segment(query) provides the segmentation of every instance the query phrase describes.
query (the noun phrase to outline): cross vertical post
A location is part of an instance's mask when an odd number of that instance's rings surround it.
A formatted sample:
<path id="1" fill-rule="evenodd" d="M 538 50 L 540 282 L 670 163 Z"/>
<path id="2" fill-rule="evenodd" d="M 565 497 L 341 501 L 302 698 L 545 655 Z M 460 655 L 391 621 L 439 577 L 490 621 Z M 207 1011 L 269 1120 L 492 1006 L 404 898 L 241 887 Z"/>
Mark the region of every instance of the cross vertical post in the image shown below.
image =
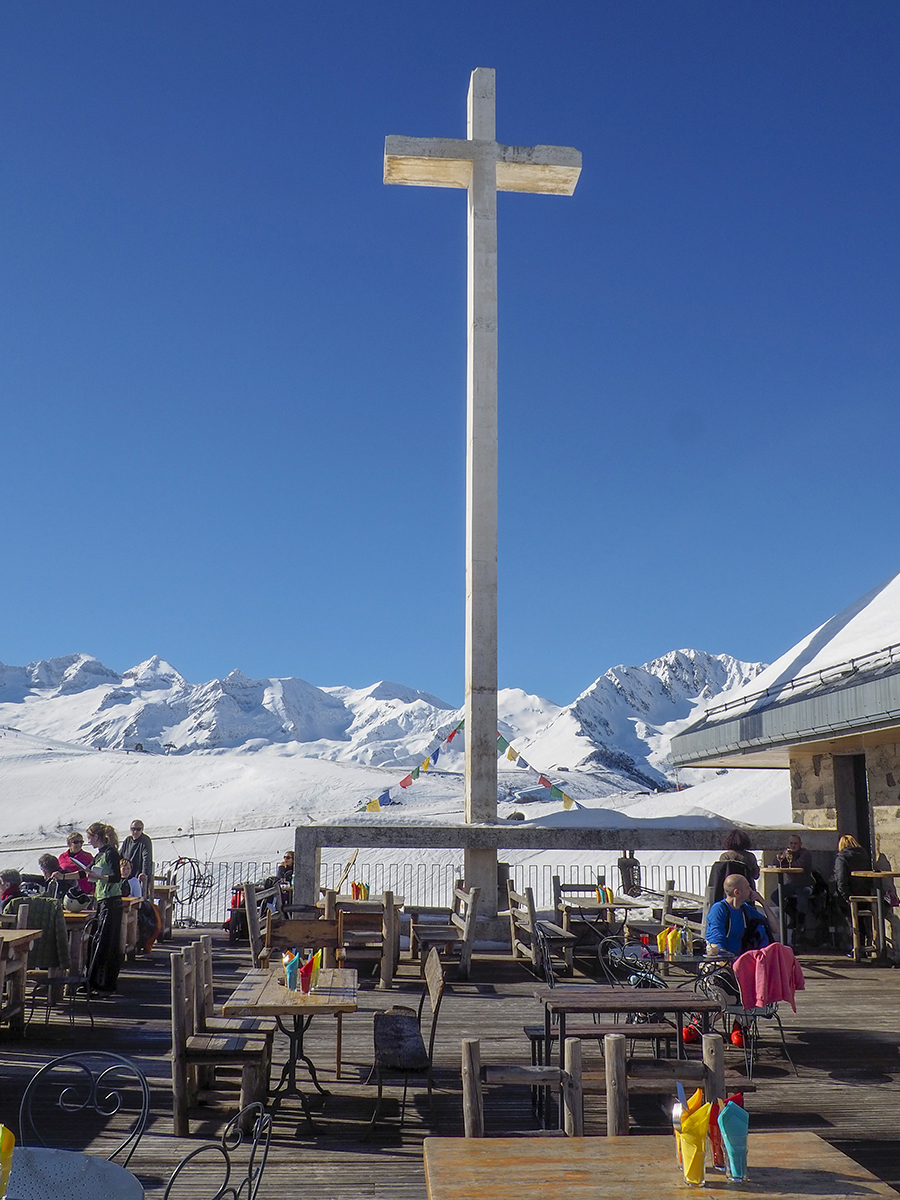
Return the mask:
<path id="1" fill-rule="evenodd" d="M 572 195 L 581 170 L 581 153 L 568 147 L 499 145 L 495 134 L 495 71 L 480 67 L 471 74 L 467 106 L 467 140 L 389 136 L 385 140 L 384 183 L 465 188 L 468 195 L 467 314 L 466 601 L 465 742 L 465 820 L 470 825 L 497 821 L 497 501 L 498 457 L 497 381 L 498 361 L 497 280 L 497 190 Z M 482 887 L 480 909 L 488 917 L 497 913 L 497 855 L 495 849 L 465 849 L 466 885 Z"/>

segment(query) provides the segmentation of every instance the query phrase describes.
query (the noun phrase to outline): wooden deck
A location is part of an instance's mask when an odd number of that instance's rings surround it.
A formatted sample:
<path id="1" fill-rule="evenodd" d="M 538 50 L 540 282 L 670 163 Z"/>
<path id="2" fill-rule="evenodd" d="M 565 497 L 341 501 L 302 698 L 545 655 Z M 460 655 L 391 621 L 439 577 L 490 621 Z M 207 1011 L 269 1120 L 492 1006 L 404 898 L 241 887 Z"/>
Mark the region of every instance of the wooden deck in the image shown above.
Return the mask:
<path id="1" fill-rule="evenodd" d="M 397 1128 L 401 1088 L 386 1090 L 385 1124 L 368 1133 L 375 1088 L 365 1083 L 372 1060 L 372 1011 L 414 1001 L 420 990 L 417 964 L 404 963 L 393 992 L 380 992 L 364 980 L 359 1013 L 344 1017 L 343 1078 L 335 1082 L 335 1021 L 324 1017 L 312 1024 L 306 1044 L 330 1093 L 311 1131 L 296 1100 L 287 1100 L 276 1116 L 274 1142 L 260 1197 L 280 1199 L 310 1188 L 318 1200 L 424 1199 L 422 1141 L 431 1132 L 461 1137 L 460 1039 L 480 1037 L 483 1062 L 529 1062 L 529 1051 L 521 1026 L 542 1020 L 542 1008 L 531 996 L 537 982 L 523 966 L 507 957 L 476 955 L 470 982 L 448 984 L 436 1045 L 436 1129 L 429 1129 L 424 1087 L 410 1088 L 404 1129 Z M 900 1191 L 900 972 L 829 957 L 802 957 L 808 991 L 798 994 L 798 1015 L 782 1004 L 789 1050 L 800 1071 L 797 1077 L 780 1055 L 776 1030 L 769 1031 L 754 1081 L 759 1089 L 747 1098 L 752 1130 L 804 1129 L 815 1132 Z M 23 1042 L 0 1032 L 0 1120 L 17 1130 L 17 1107 L 27 1080 L 38 1066 L 56 1055 L 84 1048 L 112 1050 L 136 1059 L 150 1080 L 153 1108 L 150 1126 L 131 1164 L 153 1197 L 179 1158 L 203 1139 L 215 1139 L 235 1105 L 192 1112 L 192 1138 L 176 1139 L 172 1134 L 168 1005 L 168 950 L 192 939 L 191 931 L 176 929 L 174 942 L 124 968 L 118 998 L 94 1004 L 96 1027 L 93 1034 L 79 1004 L 74 1031 L 64 1010 L 55 1011 L 46 1030 L 40 1008 Z M 486 1093 L 486 1127 L 490 1135 L 533 1126 L 528 1094 L 523 1088 Z M 250 965 L 247 949 L 230 947 L 220 931 L 214 931 L 216 999 L 221 1004 Z M 631 1105 L 632 1135 L 661 1131 L 665 1124 L 658 1100 L 636 1096 Z M 603 1098 L 589 1095 L 585 1101 L 586 1134 L 601 1135 L 606 1131 Z M 598 1048 L 585 1044 L 586 1069 L 600 1064 Z M 728 1048 L 726 1065 L 742 1068 L 742 1052 Z M 276 1038 L 276 1057 L 283 1062 L 286 1039 Z"/>

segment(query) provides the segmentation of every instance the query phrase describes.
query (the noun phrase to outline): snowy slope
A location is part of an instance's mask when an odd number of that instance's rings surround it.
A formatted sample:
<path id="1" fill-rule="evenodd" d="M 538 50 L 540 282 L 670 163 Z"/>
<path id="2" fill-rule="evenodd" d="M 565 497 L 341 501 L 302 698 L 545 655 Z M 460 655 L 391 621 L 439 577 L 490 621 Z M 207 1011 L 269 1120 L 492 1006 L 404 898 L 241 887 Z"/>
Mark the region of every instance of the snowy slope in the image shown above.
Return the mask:
<path id="1" fill-rule="evenodd" d="M 690 718 L 695 706 L 757 677 L 764 664 L 745 664 L 726 655 L 714 656 L 698 650 L 676 650 L 640 667 L 618 666 L 609 670 L 558 715 L 528 743 L 528 756 L 551 767 L 609 768 L 625 777 L 635 786 L 654 789 L 670 785 L 672 772 L 667 762 L 670 739 Z"/>
<path id="2" fill-rule="evenodd" d="M 354 813 L 417 764 L 457 723 L 462 713 L 436 697 L 402 685 L 381 682 L 367 688 L 317 687 L 297 678 L 250 680 L 240 672 L 196 686 L 158 657 L 120 674 L 82 653 L 18 667 L 0 667 L 0 851 L 55 844 L 66 829 L 103 819 L 123 829 L 138 812 L 174 854 L 190 835 L 195 851 L 234 858 L 258 842 L 281 854 L 285 828 L 307 820 L 342 819 Z M 674 792 L 665 756 L 672 733 L 686 724 L 696 703 L 756 674 L 758 666 L 696 651 L 676 651 L 644 666 L 612 668 L 566 708 L 514 688 L 499 693 L 500 730 L 536 769 L 521 769 L 503 757 L 499 761 L 498 801 L 501 819 L 518 810 L 532 820 L 601 821 L 625 828 L 641 820 L 720 822 L 735 818 L 783 823 L 791 818 L 785 772 L 691 773 L 691 781 L 710 780 L 685 792 Z M 389 810 L 391 820 L 462 820 L 463 794 L 461 737 L 443 751 L 439 763 L 402 794 L 402 804 Z M 567 813 L 537 781 L 543 771 L 578 803 Z"/>

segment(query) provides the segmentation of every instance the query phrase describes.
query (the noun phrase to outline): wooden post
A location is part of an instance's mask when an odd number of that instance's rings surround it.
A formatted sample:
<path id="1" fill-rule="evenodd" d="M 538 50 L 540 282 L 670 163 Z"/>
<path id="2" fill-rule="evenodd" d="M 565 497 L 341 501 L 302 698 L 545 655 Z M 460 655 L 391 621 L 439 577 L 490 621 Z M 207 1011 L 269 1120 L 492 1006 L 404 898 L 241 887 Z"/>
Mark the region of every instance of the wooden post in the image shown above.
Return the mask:
<path id="1" fill-rule="evenodd" d="M 704 1067 L 704 1083 L 705 1101 L 710 1102 L 726 1098 L 724 1075 L 724 1051 L 722 1039 L 718 1034 L 703 1034 L 702 1039 L 702 1052 Z"/>
<path id="2" fill-rule="evenodd" d="M 582 1078 L 582 1051 L 581 1040 L 574 1038 L 567 1038 L 565 1042 L 564 1073 L 561 1084 L 561 1101 L 564 1117 L 564 1128 L 568 1137 L 584 1137 Z"/>
<path id="3" fill-rule="evenodd" d="M 628 1105 L 626 1055 L 626 1037 L 621 1034 L 607 1034 L 604 1038 L 604 1049 L 606 1080 L 607 1136 L 624 1136 L 628 1134 Z"/>
<path id="4" fill-rule="evenodd" d="M 465 1137 L 472 1138 L 484 1138 L 484 1117 L 483 1096 L 481 1082 L 480 1042 L 476 1039 L 464 1039 L 461 1045 L 461 1065 L 463 1100 L 463 1113 Z"/>
<path id="5" fill-rule="evenodd" d="M 262 950 L 262 938 L 259 921 L 259 913 L 256 895 L 256 888 L 253 882 L 248 881 L 243 884 L 245 911 L 251 950 L 252 966 L 255 968 L 259 966 L 259 957 Z"/>
<path id="6" fill-rule="evenodd" d="M 382 931 L 383 941 L 379 983 L 377 987 L 381 990 L 391 989 L 395 967 L 396 911 L 394 905 L 394 895 L 392 891 L 384 891 L 383 896 L 383 924 Z"/>
<path id="7" fill-rule="evenodd" d="M 324 919 L 327 921 L 336 921 L 337 917 L 336 902 L 336 892 L 333 890 L 326 890 L 324 897 Z M 327 969 L 334 969 L 336 966 L 336 949 L 329 947 L 325 947 L 323 954 L 323 966 Z"/>
<path id="8" fill-rule="evenodd" d="M 29 928 L 28 923 L 30 907 L 28 903 L 18 905 L 16 921 L 16 928 L 21 930 Z"/>

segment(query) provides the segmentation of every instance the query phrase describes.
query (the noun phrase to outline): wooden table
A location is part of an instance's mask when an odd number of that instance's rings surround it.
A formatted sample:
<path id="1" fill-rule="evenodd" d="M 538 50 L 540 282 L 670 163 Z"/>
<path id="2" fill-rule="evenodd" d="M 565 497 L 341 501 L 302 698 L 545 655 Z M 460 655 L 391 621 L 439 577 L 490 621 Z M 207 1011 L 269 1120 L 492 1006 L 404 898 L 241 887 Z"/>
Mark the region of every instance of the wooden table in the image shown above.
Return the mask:
<path id="1" fill-rule="evenodd" d="M 684 1200 L 691 1195 L 748 1200 L 783 1200 L 806 1196 L 829 1200 L 847 1197 L 897 1197 L 892 1188 L 809 1131 L 754 1134 L 751 1129 L 748 1152 L 749 1180 L 741 1185 L 728 1184 L 720 1174 L 708 1171 L 705 1188 L 695 1191 L 685 1185 L 671 1136 L 560 1138 L 492 1138 L 486 1139 L 426 1138 L 424 1144 L 425 1173 L 429 1200 L 544 1200 L 549 1197 L 582 1200 Z"/>
<path id="2" fill-rule="evenodd" d="M 805 873 L 803 868 L 795 867 L 785 867 L 777 866 L 765 866 L 760 868 L 760 876 L 775 875 L 777 880 L 779 939 L 783 944 L 789 944 L 786 938 L 786 933 L 784 921 L 784 913 L 783 890 L 784 876 L 796 875 Z M 764 881 L 763 888 L 763 894 L 765 899 L 766 886 Z"/>
<path id="3" fill-rule="evenodd" d="M 718 1000 L 695 992 L 675 989 L 642 989 L 601 985 L 568 985 L 551 988 L 544 986 L 536 989 L 533 994 L 545 1006 L 545 1033 L 544 1062 L 550 1064 L 552 1017 L 557 1017 L 559 1045 L 564 1047 L 566 1034 L 566 1019 L 568 1014 L 604 1014 L 625 1015 L 636 1012 L 650 1012 L 671 1013 L 675 1015 L 677 1054 L 679 1058 L 685 1058 L 682 1026 L 684 1015 L 696 1013 L 701 1016 L 703 1032 L 709 1032 L 711 1014 L 722 1012 L 722 1005 Z M 628 1026 L 623 1024 L 622 1032 L 627 1033 Z"/>
<path id="4" fill-rule="evenodd" d="M 24 1037 L 25 1023 L 25 997 L 28 954 L 34 944 L 42 935 L 42 931 L 31 929 L 0 929 L 0 1024 L 8 1022 L 11 1032 Z"/>
<path id="5" fill-rule="evenodd" d="M 318 1082 L 315 1065 L 304 1051 L 304 1036 L 315 1015 L 333 1015 L 337 1017 L 336 1077 L 340 1078 L 342 1014 L 357 1011 L 358 983 L 357 971 L 352 969 L 321 970 L 316 990 L 305 995 L 299 990 L 289 990 L 283 985 L 284 968 L 281 963 L 266 969 L 257 969 L 249 971 L 223 1006 L 224 1016 L 272 1016 L 289 1041 L 289 1054 L 274 1092 L 272 1111 L 276 1111 L 284 1096 L 297 1096 L 301 1101 L 307 1119 L 311 1121 L 308 1096 L 297 1087 L 296 1074 L 298 1061 L 304 1062 L 316 1091 L 325 1096 L 329 1094 Z M 286 1017 L 292 1018 L 292 1026 L 283 1024 Z"/>
<path id="6" fill-rule="evenodd" d="M 158 909 L 162 925 L 159 941 L 171 940 L 173 932 L 174 908 L 174 903 L 177 892 L 177 885 L 171 885 L 154 883 L 152 898 Z"/>
<path id="7" fill-rule="evenodd" d="M 573 913 L 577 921 L 579 915 L 589 919 L 603 916 L 615 923 L 615 910 L 620 910 L 624 913 L 623 922 L 626 920 L 629 912 L 649 908 L 649 903 L 623 897 L 614 897 L 613 901 L 609 902 L 589 898 L 579 899 L 562 899 L 560 903 L 562 914 L 562 926 L 567 932 L 571 932 L 570 926 Z"/>

